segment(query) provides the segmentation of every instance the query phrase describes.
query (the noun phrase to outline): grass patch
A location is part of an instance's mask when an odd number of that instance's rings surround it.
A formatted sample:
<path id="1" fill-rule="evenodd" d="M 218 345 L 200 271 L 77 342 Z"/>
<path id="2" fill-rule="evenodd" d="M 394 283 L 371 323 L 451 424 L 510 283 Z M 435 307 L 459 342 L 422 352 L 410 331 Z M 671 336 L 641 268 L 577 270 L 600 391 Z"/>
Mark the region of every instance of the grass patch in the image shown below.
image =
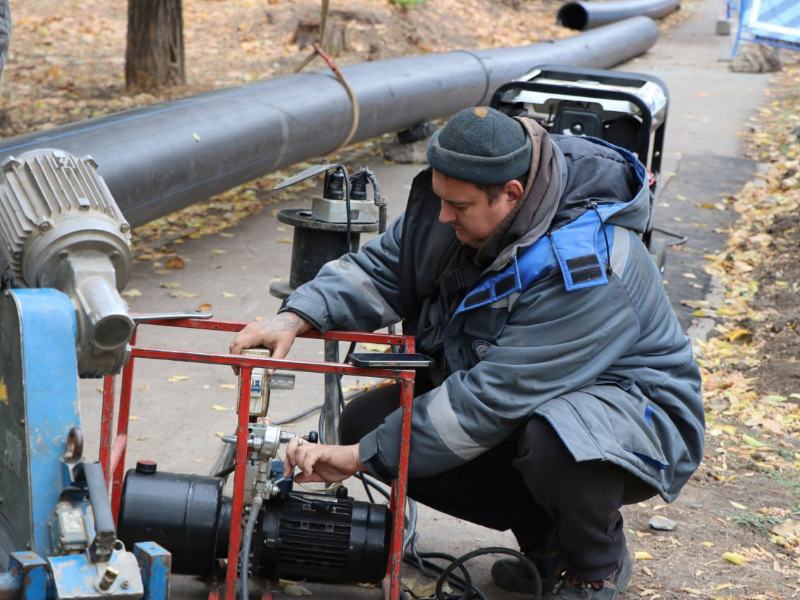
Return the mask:
<path id="1" fill-rule="evenodd" d="M 741 513 L 733 516 L 731 520 L 736 526 L 749 527 L 765 533 L 770 533 L 774 527 L 785 520 L 775 516 L 756 513 Z"/>

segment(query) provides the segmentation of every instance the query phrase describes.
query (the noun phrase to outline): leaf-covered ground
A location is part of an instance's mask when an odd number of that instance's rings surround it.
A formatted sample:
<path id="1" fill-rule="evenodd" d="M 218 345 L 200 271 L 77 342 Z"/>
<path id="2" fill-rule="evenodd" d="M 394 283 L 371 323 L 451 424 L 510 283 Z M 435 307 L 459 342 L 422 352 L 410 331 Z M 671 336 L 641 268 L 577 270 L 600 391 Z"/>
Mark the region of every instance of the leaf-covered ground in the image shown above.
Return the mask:
<path id="1" fill-rule="evenodd" d="M 630 545 L 637 558 L 628 598 L 789 598 L 800 592 L 800 489 L 798 433 L 800 429 L 800 154 L 800 70 L 790 67 L 776 77 L 771 100 L 753 126 L 751 152 L 763 165 L 760 175 L 734 198 L 732 206 L 739 215 L 724 249 L 708 257 L 708 269 L 720 280 L 719 293 L 710 300 L 693 304 L 698 319 L 713 319 L 715 329 L 707 342 L 699 344 L 698 357 L 703 369 L 708 428 L 706 460 L 674 506 L 652 501 L 625 509 Z M 124 87 L 126 3 L 94 0 L 21 0 L 12 3 L 14 22 L 11 51 L 0 90 L 0 135 L 6 137 L 168 99 L 293 71 L 309 51 L 293 42 L 297 22 L 318 20 L 318 0 L 183 0 L 188 85 L 151 94 L 126 94 Z M 530 43 L 571 34 L 555 25 L 556 1 L 433 0 L 405 11 L 384 0 L 339 3 L 333 0 L 330 26 L 347 30 L 346 43 L 335 59 L 341 64 L 459 48 L 484 48 Z M 152 261 L 155 269 L 181 268 L 180 243 L 204 235 L 227 235 L 224 229 L 282 199 L 266 191 L 284 175 L 274 174 L 137 229 L 135 247 L 138 259 Z M 659 516 L 677 523 L 675 531 L 656 531 L 649 522 Z M 682 11 L 658 25 L 663 28 L 691 15 L 691 5 L 685 3 Z M 382 143 L 378 139 L 355 150 L 370 153 Z"/>
<path id="2" fill-rule="evenodd" d="M 796 596 L 800 587 L 800 474 L 797 469 L 800 464 L 800 282 L 800 173 L 800 69 L 790 65 L 775 78 L 770 101 L 753 124 L 750 144 L 752 157 L 761 163 L 760 174 L 737 194 L 732 205 L 739 217 L 729 232 L 728 244 L 719 252 L 708 256 L 708 269 L 721 283 L 720 293 L 712 300 L 696 303 L 696 317 L 714 319 L 715 327 L 708 341 L 700 344 L 698 359 L 703 369 L 708 431 L 705 462 L 682 498 L 679 520 L 685 520 L 686 529 L 675 546 L 685 545 L 688 539 L 707 548 L 706 561 L 697 561 L 694 573 L 682 573 L 687 583 L 676 588 L 677 581 L 665 574 L 663 587 L 696 595 L 724 598 L 783 598 Z"/>

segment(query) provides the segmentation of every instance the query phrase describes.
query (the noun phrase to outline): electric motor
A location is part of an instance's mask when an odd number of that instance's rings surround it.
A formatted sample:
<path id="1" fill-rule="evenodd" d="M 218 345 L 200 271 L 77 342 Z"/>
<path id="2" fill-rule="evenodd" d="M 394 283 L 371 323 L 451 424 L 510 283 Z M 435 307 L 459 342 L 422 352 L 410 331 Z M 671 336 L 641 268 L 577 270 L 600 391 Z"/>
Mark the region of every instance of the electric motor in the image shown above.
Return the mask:
<path id="1" fill-rule="evenodd" d="M 263 508 L 253 546 L 254 561 L 267 576 L 344 583 L 379 583 L 386 574 L 391 529 L 388 509 L 382 505 L 355 501 L 351 498 L 312 493 L 292 493 L 275 504 L 269 503 Z"/>
<path id="2" fill-rule="evenodd" d="M 76 311 L 78 333 L 77 348 L 80 377 L 97 377 L 118 373 L 127 360 L 134 323 L 120 294 L 128 280 L 132 266 L 130 243 L 130 226 L 123 216 L 91 157 L 80 159 L 60 150 L 40 149 L 5 159 L 0 170 L 0 251 L 8 261 L 15 287 L 54 288 L 70 296 Z"/>

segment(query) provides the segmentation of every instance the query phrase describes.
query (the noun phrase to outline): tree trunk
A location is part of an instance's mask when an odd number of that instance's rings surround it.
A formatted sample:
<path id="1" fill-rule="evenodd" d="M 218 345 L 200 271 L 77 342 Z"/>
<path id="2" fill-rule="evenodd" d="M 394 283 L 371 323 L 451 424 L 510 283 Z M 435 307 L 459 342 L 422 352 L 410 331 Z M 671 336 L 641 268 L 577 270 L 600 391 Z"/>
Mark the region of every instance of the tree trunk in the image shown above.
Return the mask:
<path id="1" fill-rule="evenodd" d="M 164 86 L 183 85 L 186 81 L 185 75 L 182 6 L 182 0 L 128 0 L 128 27 L 125 74 L 128 91 L 150 91 Z"/>

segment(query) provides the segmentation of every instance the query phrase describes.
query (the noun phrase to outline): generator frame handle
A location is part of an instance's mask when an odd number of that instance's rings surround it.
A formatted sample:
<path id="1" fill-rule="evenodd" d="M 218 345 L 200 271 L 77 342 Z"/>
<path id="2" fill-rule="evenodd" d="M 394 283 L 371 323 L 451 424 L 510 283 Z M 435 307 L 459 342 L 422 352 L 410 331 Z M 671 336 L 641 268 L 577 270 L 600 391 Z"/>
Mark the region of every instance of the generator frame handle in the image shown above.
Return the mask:
<path id="1" fill-rule="evenodd" d="M 415 370 L 360 368 L 341 363 L 305 361 L 147 347 L 136 345 L 138 329 L 141 324 L 237 333 L 246 326 L 246 322 L 188 318 L 184 319 L 153 319 L 139 320 L 132 336 L 130 359 L 122 370 L 116 432 L 112 433 L 116 399 L 116 375 L 104 377 L 99 460 L 110 487 L 111 507 L 115 522 L 118 518 L 125 466 L 135 358 L 144 358 L 234 366 L 239 367 L 241 380 L 235 461 L 233 498 L 225 588 L 225 600 L 234 600 L 238 566 L 238 555 L 241 541 L 246 459 L 248 454 L 247 436 L 250 419 L 249 413 L 251 372 L 253 368 L 281 369 L 304 372 L 395 379 L 401 383 L 402 422 L 398 473 L 392 484 L 390 502 L 392 517 L 392 530 L 387 574 L 390 579 L 390 599 L 400 599 L 400 573 L 403 557 L 404 508 L 407 495 L 407 478 L 410 450 L 410 439 Z M 298 336 L 311 339 L 379 344 L 400 347 L 403 352 L 415 353 L 415 337 L 392 334 L 339 331 L 322 334 L 312 331 Z M 219 587 L 210 591 L 208 600 L 219 600 Z"/>

